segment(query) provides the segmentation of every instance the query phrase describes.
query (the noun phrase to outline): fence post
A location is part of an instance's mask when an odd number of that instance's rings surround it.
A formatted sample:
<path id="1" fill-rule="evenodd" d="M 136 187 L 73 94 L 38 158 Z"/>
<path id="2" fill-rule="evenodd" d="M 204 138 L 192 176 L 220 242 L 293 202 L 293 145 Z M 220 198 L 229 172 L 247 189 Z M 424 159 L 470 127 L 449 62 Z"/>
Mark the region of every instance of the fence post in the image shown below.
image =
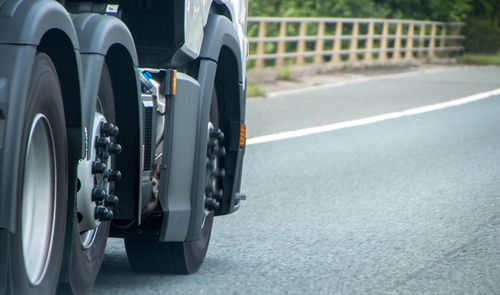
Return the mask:
<path id="1" fill-rule="evenodd" d="M 301 22 L 300 24 L 299 33 L 299 37 L 305 37 L 307 33 L 307 23 L 305 22 Z M 301 54 L 305 52 L 305 40 L 299 40 L 298 43 L 297 49 L 297 53 Z M 299 65 L 303 65 L 305 62 L 304 56 L 303 55 L 299 55 L 296 59 L 296 64 Z"/>
<path id="2" fill-rule="evenodd" d="M 432 24 L 431 29 L 431 33 L 430 37 L 429 46 L 428 57 L 432 57 L 431 58 L 435 56 L 435 50 L 434 52 L 435 46 L 436 28 L 436 24 Z"/>
<path id="3" fill-rule="evenodd" d="M 419 41 L 419 45 L 418 56 L 419 58 L 423 58 L 424 56 L 425 38 L 426 32 L 426 26 L 425 24 L 421 24 L 420 26 Z"/>
<path id="4" fill-rule="evenodd" d="M 453 25 L 451 29 L 451 36 L 454 36 L 455 38 L 459 35 L 459 31 L 460 27 L 459 25 Z M 450 43 L 453 47 L 458 47 L 460 46 L 460 42 L 459 39 L 452 39 Z M 460 49 L 459 49 L 455 51 L 458 52 L 460 52 Z"/>
<path id="5" fill-rule="evenodd" d="M 358 40 L 359 28 L 359 24 L 358 22 L 354 22 L 353 25 L 351 37 L 350 46 L 350 50 L 353 51 L 358 49 Z M 358 60 L 357 53 L 352 52 L 350 53 L 349 54 L 348 61 L 350 62 L 354 62 Z"/>
<path id="6" fill-rule="evenodd" d="M 259 24 L 258 38 L 265 38 L 266 36 L 266 22 L 262 21 Z M 265 53 L 265 46 L 264 41 L 260 40 L 257 45 L 257 55 L 264 55 Z M 256 60 L 256 68 L 264 68 L 264 59 L 260 58 Z"/>
<path id="7" fill-rule="evenodd" d="M 398 22 L 397 24 L 395 36 L 395 41 L 393 51 L 392 59 L 397 59 L 401 58 L 401 51 L 400 53 L 401 45 L 402 26 L 402 23 Z"/>
<path id="8" fill-rule="evenodd" d="M 373 48 L 373 44 L 374 26 L 374 22 L 369 22 L 368 29 L 368 34 L 366 42 L 366 46 L 365 46 L 367 51 L 365 53 L 364 57 L 364 61 L 372 61 L 373 59 L 373 54 L 372 52 Z"/>
<path id="9" fill-rule="evenodd" d="M 445 51 L 444 51 L 446 40 L 446 27 L 444 23 L 441 27 L 441 31 L 440 46 L 440 52 L 441 56 L 444 56 Z"/>
<path id="10" fill-rule="evenodd" d="M 319 64 L 323 63 L 323 55 L 322 53 L 324 49 L 324 39 L 323 39 L 325 28 L 325 22 L 319 22 L 318 27 L 318 35 L 317 33 L 318 38 L 316 42 L 315 51 L 320 54 L 315 56 L 314 61 L 315 64 Z"/>
<path id="11" fill-rule="evenodd" d="M 278 55 L 283 54 L 285 53 L 286 49 L 285 44 L 286 46 L 286 42 L 282 39 L 286 38 L 287 33 L 286 29 L 287 25 L 287 21 L 282 21 L 280 24 L 280 28 L 279 35 L 280 41 L 278 42 L 277 53 Z M 278 57 L 276 60 L 276 66 L 284 66 L 285 62 L 283 57 Z"/>
<path id="12" fill-rule="evenodd" d="M 383 61 L 387 60 L 387 42 L 388 28 L 389 24 L 386 22 L 384 22 L 383 25 L 382 33 L 382 37 L 380 47 L 380 52 L 378 60 Z"/>
<path id="13" fill-rule="evenodd" d="M 336 24 L 335 31 L 335 37 L 333 45 L 333 52 L 331 62 L 333 63 L 337 63 L 341 61 L 341 57 L 339 52 L 341 49 L 342 39 L 341 41 L 343 23 L 339 20 Z"/>
<path id="14" fill-rule="evenodd" d="M 405 59 L 409 59 L 413 58 L 413 47 L 414 39 L 413 41 L 414 33 L 414 25 L 415 24 L 411 23 L 409 25 L 407 37 L 406 46 Z"/>

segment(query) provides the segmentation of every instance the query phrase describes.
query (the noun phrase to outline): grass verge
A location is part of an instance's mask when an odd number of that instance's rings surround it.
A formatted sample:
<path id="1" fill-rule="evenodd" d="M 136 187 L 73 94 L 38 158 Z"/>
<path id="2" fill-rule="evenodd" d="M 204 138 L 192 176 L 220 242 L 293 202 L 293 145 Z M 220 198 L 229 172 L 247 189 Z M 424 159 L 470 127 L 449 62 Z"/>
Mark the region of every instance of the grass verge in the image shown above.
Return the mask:
<path id="1" fill-rule="evenodd" d="M 259 87 L 256 83 L 252 82 L 248 82 L 247 85 L 247 97 L 262 97 L 266 96 L 266 95 L 265 91 L 260 88 Z"/>
<path id="2" fill-rule="evenodd" d="M 470 64 L 491 65 L 500 65 L 500 51 L 494 54 L 466 54 L 461 57 L 460 57 L 456 60 L 461 63 Z"/>
<path id="3" fill-rule="evenodd" d="M 292 80 L 292 73 L 290 69 L 286 67 L 282 69 L 277 72 L 277 79 L 280 80 L 286 80 L 288 81 Z"/>

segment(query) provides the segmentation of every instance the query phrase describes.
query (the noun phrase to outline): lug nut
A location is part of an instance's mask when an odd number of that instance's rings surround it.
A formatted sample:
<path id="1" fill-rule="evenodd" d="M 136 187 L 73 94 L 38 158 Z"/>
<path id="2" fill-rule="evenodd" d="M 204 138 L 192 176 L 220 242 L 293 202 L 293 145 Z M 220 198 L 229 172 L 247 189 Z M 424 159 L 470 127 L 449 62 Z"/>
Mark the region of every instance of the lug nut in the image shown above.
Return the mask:
<path id="1" fill-rule="evenodd" d="M 105 204 L 108 207 L 113 207 L 117 205 L 118 203 L 118 197 L 116 196 L 109 195 L 106 197 Z"/>
<path id="2" fill-rule="evenodd" d="M 217 171 L 216 170 L 215 175 L 217 177 L 224 178 L 225 176 L 225 169 L 221 169 Z"/>
<path id="3" fill-rule="evenodd" d="M 216 131 L 216 135 L 215 135 L 217 139 L 221 142 L 224 141 L 224 133 L 219 129 Z"/>
<path id="4" fill-rule="evenodd" d="M 223 198 L 223 192 L 222 190 L 218 190 L 214 195 L 214 198 L 219 201 Z"/>
<path id="5" fill-rule="evenodd" d="M 106 137 L 97 137 L 96 142 L 96 148 L 100 148 L 107 149 L 110 143 Z"/>
<path id="6" fill-rule="evenodd" d="M 93 188 L 92 193 L 92 201 L 97 202 L 101 202 L 107 198 L 108 196 L 108 195 L 105 190 L 98 188 Z"/>
<path id="7" fill-rule="evenodd" d="M 104 123 L 102 123 L 100 130 L 101 135 L 106 137 L 111 136 L 117 136 L 119 132 L 119 128 L 113 124 L 108 122 Z"/>
<path id="8" fill-rule="evenodd" d="M 212 195 L 214 193 L 215 189 L 215 185 L 212 183 L 208 185 L 206 185 L 205 190 L 205 194 L 208 195 Z"/>
<path id="9" fill-rule="evenodd" d="M 209 171 L 215 171 L 216 167 L 216 165 L 215 161 L 208 161 L 206 167 Z"/>
<path id="10" fill-rule="evenodd" d="M 109 169 L 106 174 L 108 181 L 116 181 L 114 182 L 121 180 L 121 172 L 118 170 Z"/>
<path id="11" fill-rule="evenodd" d="M 220 204 L 215 199 L 211 198 L 206 198 L 205 201 L 205 208 L 208 210 L 215 210 L 219 208 Z"/>
<path id="12" fill-rule="evenodd" d="M 110 154 L 120 155 L 119 154 L 121 153 L 122 149 L 121 145 L 120 144 L 110 143 L 108 150 Z"/>
<path id="13" fill-rule="evenodd" d="M 111 220 L 113 217 L 113 212 L 103 206 L 97 206 L 95 210 L 95 219 L 98 219 L 102 221 Z"/>
<path id="14" fill-rule="evenodd" d="M 211 138 L 208 143 L 208 147 L 210 148 L 214 148 L 216 147 L 218 143 L 217 139 L 213 138 Z"/>
<path id="15" fill-rule="evenodd" d="M 119 128 L 115 125 L 113 126 L 112 135 L 110 136 L 117 136 L 119 133 Z"/>
<path id="16" fill-rule="evenodd" d="M 225 157 L 226 155 L 226 151 L 225 147 L 221 146 L 219 148 L 218 146 L 215 150 L 216 155 L 220 157 Z"/>
<path id="17" fill-rule="evenodd" d="M 95 161 L 92 166 L 92 173 L 95 174 L 99 174 L 104 172 L 106 168 L 106 165 L 102 162 Z"/>

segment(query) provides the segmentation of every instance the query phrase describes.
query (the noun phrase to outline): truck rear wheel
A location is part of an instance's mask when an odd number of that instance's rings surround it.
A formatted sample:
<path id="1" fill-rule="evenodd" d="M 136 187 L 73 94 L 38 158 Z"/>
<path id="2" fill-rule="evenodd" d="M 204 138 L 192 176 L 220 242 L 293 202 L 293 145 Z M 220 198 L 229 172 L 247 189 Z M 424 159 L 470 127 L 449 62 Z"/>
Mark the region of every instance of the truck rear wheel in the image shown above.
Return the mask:
<path id="1" fill-rule="evenodd" d="M 62 283 L 59 293 L 72 294 L 86 294 L 90 293 L 99 272 L 103 259 L 110 226 L 110 221 L 101 221 L 97 228 L 84 228 L 82 225 L 82 209 L 79 202 L 75 202 L 75 207 L 73 219 L 73 234 L 71 238 L 71 253 L 69 270 L 67 276 Z M 111 79 L 108 67 L 104 62 L 98 93 L 94 125 L 98 125 L 104 122 L 111 123 L 115 123 L 115 115 L 114 98 Z M 86 180 L 89 184 L 82 183 L 86 175 L 78 175 L 80 186 L 88 185 L 92 188 L 100 182 L 107 182 L 89 172 Z M 110 155 L 107 162 L 107 167 L 112 169 L 116 167 L 116 155 Z M 106 193 L 113 197 L 114 189 L 114 183 L 101 184 L 102 187 L 107 186 Z M 97 127 L 94 131 L 93 138 L 100 137 L 100 127 Z M 95 149 L 95 141 L 89 139 L 89 149 Z M 79 173 L 85 174 L 86 170 L 79 168 Z M 82 192 L 78 192 L 77 199 L 83 192 L 82 188 Z M 90 159 L 91 162 L 99 159 Z"/>
<path id="2" fill-rule="evenodd" d="M 191 274 L 197 272 L 204 260 L 207 252 L 213 223 L 214 214 L 214 210 L 206 210 L 206 214 L 202 226 L 200 239 L 195 241 L 175 242 L 162 242 L 150 240 L 127 238 L 125 240 L 125 246 L 129 262 L 133 270 L 139 272 L 161 273 L 168 274 Z M 218 130 L 219 126 L 217 97 L 214 89 L 211 101 L 209 121 L 209 130 Z M 220 182 L 215 183 L 215 190 L 220 189 Z M 209 141 L 213 137 L 207 136 Z M 219 161 L 217 165 L 222 165 Z M 211 160 L 207 157 L 207 161 Z"/>
<path id="3" fill-rule="evenodd" d="M 21 155 L 19 162 L 17 220 L 17 230 L 10 240 L 10 272 L 11 292 L 18 294 L 55 294 L 61 267 L 64 242 L 67 208 L 67 179 L 68 175 L 67 164 L 67 148 L 65 118 L 61 90 L 56 70 L 49 56 L 43 53 L 38 53 L 35 59 L 31 76 L 26 110 L 23 116 Z"/>

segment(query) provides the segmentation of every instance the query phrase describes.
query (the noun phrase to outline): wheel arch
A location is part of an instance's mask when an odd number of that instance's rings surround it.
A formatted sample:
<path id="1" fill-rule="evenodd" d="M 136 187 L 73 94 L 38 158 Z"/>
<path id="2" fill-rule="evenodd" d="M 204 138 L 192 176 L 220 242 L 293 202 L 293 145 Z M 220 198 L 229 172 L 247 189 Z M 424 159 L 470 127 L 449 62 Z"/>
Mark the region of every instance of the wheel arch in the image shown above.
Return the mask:
<path id="1" fill-rule="evenodd" d="M 3 30 L 0 36 L 0 43 L 7 44 L 39 45 L 42 39 L 49 30 L 56 29 L 63 31 L 69 38 L 74 48 L 78 48 L 78 43 L 76 33 L 70 16 L 66 10 L 59 2 L 51 0 L 25 1 L 7 0 L 0 12 L 0 26 Z"/>
<path id="2" fill-rule="evenodd" d="M 245 86 L 237 80 L 239 70 L 236 56 L 230 48 L 226 46 L 222 46 L 218 61 L 214 85 L 216 90 L 219 107 L 219 120 L 222 130 L 226 136 L 224 143 L 227 153 L 224 164 L 224 168 L 226 171 L 226 176 L 224 179 L 224 195 L 222 200 L 220 209 L 216 211 L 216 215 L 222 215 L 230 213 L 235 210 L 236 201 L 234 195 L 239 191 L 241 179 L 241 159 L 243 151 L 240 151 L 239 143 L 240 141 L 240 124 L 245 122 L 245 94 L 243 86 Z"/>
<path id="3" fill-rule="evenodd" d="M 72 42 L 65 32 L 57 29 L 51 29 L 42 38 L 38 47 L 38 51 L 46 53 L 51 59 L 55 66 L 59 80 L 63 98 L 63 102 L 68 132 L 68 145 L 70 158 L 70 162 L 80 159 L 83 153 L 82 116 L 81 73 L 81 64 Z"/>
<path id="4" fill-rule="evenodd" d="M 221 55 L 221 50 L 225 47 L 234 55 L 234 59 L 237 67 L 238 79 L 239 83 L 244 81 L 244 76 L 243 54 L 238 35 L 234 25 L 226 16 L 218 14 L 210 14 L 204 32 L 204 39 L 200 55 L 200 58 L 205 59 L 211 59 L 217 63 Z"/>
<path id="5" fill-rule="evenodd" d="M 229 97 L 225 105 L 235 106 L 226 108 L 220 116 L 228 116 L 225 111 L 236 112 L 235 117 L 239 117 L 231 127 L 227 127 L 227 131 L 237 125 L 237 131 L 229 131 L 229 138 L 233 138 L 233 135 L 237 133 L 239 143 L 239 125 L 244 122 L 245 99 L 243 83 L 244 77 L 243 55 L 235 27 L 228 18 L 222 15 L 210 14 L 205 29 L 204 39 L 200 56 L 200 69 L 198 73 L 198 79 L 201 89 L 198 119 L 198 133 L 196 147 L 195 164 L 192 193 L 192 211 L 187 240 L 195 240 L 199 238 L 204 212 L 204 203 L 201 197 L 204 193 L 204 181 L 205 157 L 207 146 L 206 137 L 210 102 L 214 86 L 218 91 L 217 80 L 220 87 L 230 81 L 233 96 Z M 241 173 L 237 173 L 234 178 L 226 177 L 229 181 L 223 185 L 229 187 L 228 193 L 224 196 L 222 208 L 216 214 L 221 215 L 231 213 L 238 208 L 235 195 L 239 190 Z M 243 152 L 238 146 L 236 153 L 234 170 L 241 170 L 241 163 Z M 232 80 L 223 80 L 229 76 Z M 222 69 L 224 65 L 229 67 L 226 69 Z"/>
<path id="6" fill-rule="evenodd" d="M 12 234 L 16 231 L 14 222 L 15 218 L 15 198 L 10 197 L 17 193 L 17 182 L 14 178 L 17 172 L 16 163 L 20 156 L 18 149 L 20 141 L 17 127 L 20 123 L 15 114 L 23 113 L 27 97 L 28 84 L 37 51 L 45 52 L 53 59 L 60 81 L 67 124 L 71 134 L 68 134 L 68 144 L 75 158 L 81 157 L 83 144 L 81 128 L 81 106 L 80 102 L 81 94 L 79 69 L 79 58 L 75 50 L 79 48 L 77 37 L 72 21 L 68 13 L 60 3 L 51 0 L 23 1 L 7 0 L 0 11 L 0 27 L 2 31 L 0 39 L 1 64 L 5 66 L 0 73 L 0 78 L 4 83 L 0 87 L 0 92 L 5 92 L 5 97 L 0 106 L 1 118 L 4 122 L 4 141 L 9 143 L 2 152 L 0 158 L 1 170 L 8 164 L 10 177 L 1 177 L 6 182 L 1 184 L 0 206 L 8 209 L 9 214 L 0 217 L 0 227 L 8 229 Z"/>
<path id="7" fill-rule="evenodd" d="M 140 152 L 142 144 L 142 114 L 140 110 L 139 80 L 137 68 L 138 60 L 134 40 L 127 26 L 118 18 L 89 13 L 83 13 L 75 17 L 74 22 L 80 45 L 85 78 L 84 117 L 87 127 L 92 125 L 101 73 L 104 61 L 108 65 L 113 87 L 117 125 L 121 129 L 117 139 L 123 149 L 117 169 L 122 171 L 122 180 L 116 184 L 116 191 L 120 201 L 115 211 L 115 216 L 119 219 L 133 219 L 137 217 L 137 197 L 140 193 Z"/>
<path id="8" fill-rule="evenodd" d="M 115 109 L 117 125 L 121 129 L 116 141 L 124 147 L 117 163 L 117 169 L 122 171 L 122 180 L 116 183 L 115 189 L 120 201 L 115 209 L 115 219 L 121 219 L 132 220 L 137 218 L 140 213 L 138 207 L 138 198 L 141 194 L 141 148 L 143 140 L 142 123 L 142 116 L 139 91 L 139 82 L 137 68 L 134 66 L 133 59 L 126 47 L 120 44 L 113 44 L 109 49 L 106 56 L 106 62 L 108 65 L 112 82 L 115 101 Z"/>

